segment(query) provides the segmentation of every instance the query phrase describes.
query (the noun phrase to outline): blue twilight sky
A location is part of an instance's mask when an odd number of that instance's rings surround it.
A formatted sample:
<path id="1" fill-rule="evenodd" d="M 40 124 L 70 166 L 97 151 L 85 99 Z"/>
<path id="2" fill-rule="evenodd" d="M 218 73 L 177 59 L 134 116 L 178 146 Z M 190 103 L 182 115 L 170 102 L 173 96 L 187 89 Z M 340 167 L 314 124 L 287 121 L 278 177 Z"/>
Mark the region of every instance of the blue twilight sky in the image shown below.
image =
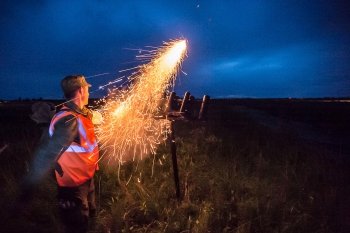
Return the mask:
<path id="1" fill-rule="evenodd" d="M 350 96 L 350 0 L 327 0 L 303 1 L 293 0 L 185 0 L 141 1 L 83 0 L 79 1 L 49 0 L 24 1 L 2 0 L 0 4 L 0 22 L 1 26 L 0 49 L 0 99 L 35 98 L 62 98 L 59 82 L 66 74 L 81 73 L 89 76 L 105 73 L 109 75 L 90 78 L 89 82 L 96 88 L 122 75 L 118 71 L 139 65 L 136 60 L 137 50 L 146 46 L 161 46 L 163 41 L 184 37 L 189 41 L 188 57 L 184 62 L 182 69 L 188 75 L 180 74 L 175 89 L 180 96 L 188 89 L 196 98 L 206 94 L 212 97 L 337 97 Z M 92 97 L 99 97 L 105 93 L 99 91 L 92 93 Z"/>

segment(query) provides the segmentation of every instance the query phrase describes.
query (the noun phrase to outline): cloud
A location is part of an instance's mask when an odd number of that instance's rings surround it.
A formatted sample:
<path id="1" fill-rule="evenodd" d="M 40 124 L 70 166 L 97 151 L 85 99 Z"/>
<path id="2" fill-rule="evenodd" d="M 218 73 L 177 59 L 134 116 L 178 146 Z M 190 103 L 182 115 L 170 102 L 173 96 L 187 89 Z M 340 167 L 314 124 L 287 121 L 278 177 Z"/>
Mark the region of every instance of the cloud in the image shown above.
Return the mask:
<path id="1" fill-rule="evenodd" d="M 67 73 L 83 73 L 89 75 L 107 72 L 115 72 L 135 66 L 135 51 L 126 48 L 138 49 L 147 46 L 159 46 L 165 41 L 183 36 L 189 40 L 189 50 L 183 68 L 188 75 L 182 79 L 180 88 L 193 90 L 200 94 L 225 92 L 229 94 L 247 96 L 246 92 L 254 96 L 267 95 L 271 92 L 275 95 L 285 95 L 289 93 L 296 93 L 299 87 L 301 93 L 305 94 L 308 87 L 335 94 L 349 78 L 350 46 L 350 32 L 347 26 L 350 21 L 350 4 L 341 0 L 319 2 L 309 1 L 300 2 L 275 0 L 262 2 L 250 1 L 218 1 L 214 0 L 198 1 L 163 1 L 158 3 L 154 1 L 96 1 L 11 1 L 3 0 L 0 9 L 1 36 L 0 41 L 0 81 L 2 86 L 14 85 L 10 80 L 20 80 L 24 77 L 32 77 L 50 85 Z M 28 93 L 18 88 L 15 95 L 28 95 Z M 104 78 L 91 80 L 97 84 Z M 34 95 L 42 90 L 32 89 Z M 0 98 L 9 94 L 2 92 Z M 316 95 L 321 95 L 321 91 L 315 91 Z"/>

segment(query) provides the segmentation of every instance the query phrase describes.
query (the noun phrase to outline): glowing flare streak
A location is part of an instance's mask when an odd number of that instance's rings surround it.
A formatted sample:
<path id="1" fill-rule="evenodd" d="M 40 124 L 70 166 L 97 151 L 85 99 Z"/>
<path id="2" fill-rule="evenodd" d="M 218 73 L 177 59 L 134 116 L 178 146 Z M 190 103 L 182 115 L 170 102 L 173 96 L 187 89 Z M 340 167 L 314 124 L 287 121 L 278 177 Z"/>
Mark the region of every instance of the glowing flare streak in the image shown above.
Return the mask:
<path id="1" fill-rule="evenodd" d="M 150 153 L 154 154 L 158 144 L 165 139 L 165 134 L 168 130 L 167 126 L 168 124 L 167 120 L 158 120 L 154 119 L 155 114 L 160 111 L 160 106 L 166 107 L 164 103 L 166 99 L 164 94 L 169 95 L 168 89 L 173 86 L 177 72 L 186 53 L 186 49 L 187 45 L 185 40 L 179 40 L 166 43 L 161 47 L 156 50 L 150 51 L 150 54 L 138 56 L 139 58 L 152 59 L 149 63 L 139 67 L 139 71 L 127 78 L 133 82 L 127 90 L 120 91 L 116 90 L 107 97 L 105 105 L 101 110 L 104 116 L 105 122 L 97 130 L 98 136 L 102 145 L 102 149 L 108 150 L 110 155 L 109 160 L 113 158 L 120 163 L 133 159 L 141 159 Z"/>

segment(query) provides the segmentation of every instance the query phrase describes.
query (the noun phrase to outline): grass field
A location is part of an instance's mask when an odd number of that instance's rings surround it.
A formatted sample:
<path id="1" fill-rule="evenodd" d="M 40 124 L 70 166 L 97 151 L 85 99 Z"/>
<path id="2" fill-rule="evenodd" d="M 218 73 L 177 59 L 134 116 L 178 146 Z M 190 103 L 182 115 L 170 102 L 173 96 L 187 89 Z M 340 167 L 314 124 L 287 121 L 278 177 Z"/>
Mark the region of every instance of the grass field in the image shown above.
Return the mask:
<path id="1" fill-rule="evenodd" d="M 205 122 L 191 121 L 175 122 L 175 131 L 182 201 L 176 199 L 169 144 L 160 145 L 157 154 L 137 163 L 128 163 L 119 168 L 101 162 L 101 168 L 96 175 L 95 180 L 97 190 L 98 214 L 91 226 L 91 232 L 240 232 L 350 232 L 350 135 L 350 108 L 349 103 L 337 102 L 324 102 L 313 100 L 274 100 L 235 99 L 231 100 L 212 100 L 209 107 L 208 118 Z M 31 102 L 0 103 L 0 183 L 1 187 L 0 210 L 2 224 L 0 232 L 63 232 L 57 214 L 55 182 L 49 177 L 40 184 L 35 198 L 23 208 L 19 208 L 15 215 L 9 214 L 13 208 L 21 179 L 27 173 L 41 134 L 40 129 L 29 118 Z"/>

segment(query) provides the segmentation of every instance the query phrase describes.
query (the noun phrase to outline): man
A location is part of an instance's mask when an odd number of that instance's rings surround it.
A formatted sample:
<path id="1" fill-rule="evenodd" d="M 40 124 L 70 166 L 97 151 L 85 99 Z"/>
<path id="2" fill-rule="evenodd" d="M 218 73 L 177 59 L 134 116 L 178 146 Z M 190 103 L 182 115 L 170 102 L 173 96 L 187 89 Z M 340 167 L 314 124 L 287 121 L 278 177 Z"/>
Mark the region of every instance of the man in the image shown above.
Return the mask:
<path id="1" fill-rule="evenodd" d="M 88 103 L 90 86 L 82 75 L 68 75 L 61 82 L 61 87 L 67 101 L 63 106 L 60 111 L 55 114 L 51 121 L 49 129 L 49 134 L 50 138 L 46 144 L 41 146 L 36 155 L 31 173 L 27 182 L 32 185 L 37 183 L 49 172 L 50 167 L 54 167 L 56 180 L 58 185 L 58 198 L 61 217 L 66 228 L 66 232 L 86 232 L 88 227 L 88 219 L 89 215 L 94 214 L 95 209 L 94 184 L 93 176 L 98 168 L 99 152 L 92 122 L 92 112 L 85 107 Z"/>

